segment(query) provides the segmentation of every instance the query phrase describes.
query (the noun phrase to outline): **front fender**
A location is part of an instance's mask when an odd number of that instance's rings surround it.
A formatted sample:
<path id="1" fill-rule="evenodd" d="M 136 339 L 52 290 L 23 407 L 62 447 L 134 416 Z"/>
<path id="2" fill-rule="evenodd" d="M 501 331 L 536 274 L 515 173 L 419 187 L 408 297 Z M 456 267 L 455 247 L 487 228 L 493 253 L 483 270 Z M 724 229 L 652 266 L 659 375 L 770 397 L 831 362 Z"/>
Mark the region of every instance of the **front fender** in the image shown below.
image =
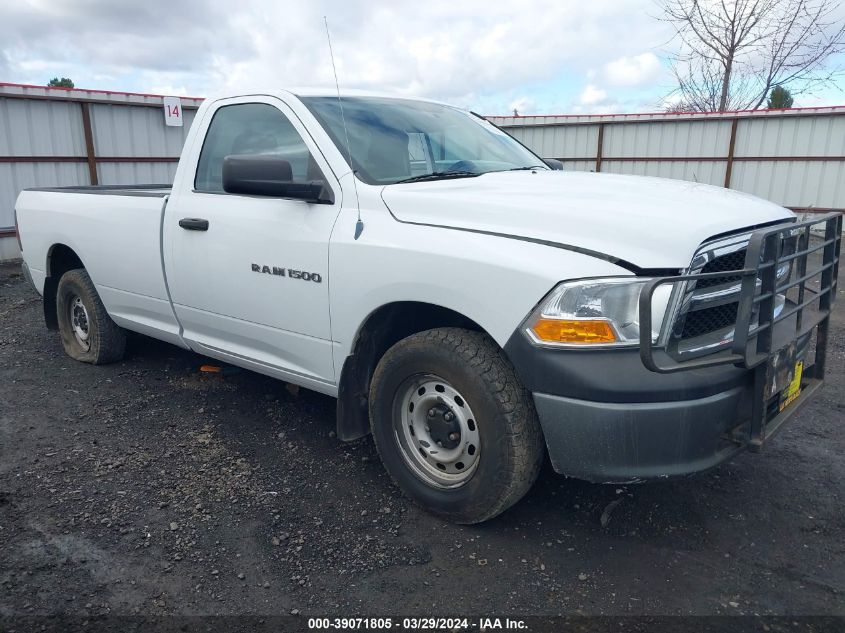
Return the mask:
<path id="1" fill-rule="evenodd" d="M 615 264 L 579 253 L 507 238 L 396 222 L 387 212 L 366 220 L 366 227 L 359 239 L 354 239 L 355 212 L 349 208 L 340 214 L 333 236 L 330 254 L 330 299 L 336 375 L 340 375 L 344 361 L 351 352 L 360 328 L 370 314 L 382 306 L 397 302 L 419 302 L 444 307 L 475 322 L 503 347 L 517 327 L 542 298 L 560 281 L 587 276 L 623 276 L 632 274 Z"/>

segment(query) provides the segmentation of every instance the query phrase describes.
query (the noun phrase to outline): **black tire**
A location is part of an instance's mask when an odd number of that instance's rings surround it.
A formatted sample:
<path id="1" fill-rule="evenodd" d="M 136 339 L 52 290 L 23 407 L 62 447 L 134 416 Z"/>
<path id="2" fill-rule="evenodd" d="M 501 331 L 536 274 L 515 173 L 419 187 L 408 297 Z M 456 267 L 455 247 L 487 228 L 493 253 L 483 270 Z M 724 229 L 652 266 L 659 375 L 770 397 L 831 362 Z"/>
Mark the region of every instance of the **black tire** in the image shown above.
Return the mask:
<path id="1" fill-rule="evenodd" d="M 125 331 L 114 323 L 108 314 L 87 272 L 83 269 L 74 269 L 63 274 L 58 283 L 56 304 L 59 329 L 63 346 L 68 355 L 78 361 L 94 364 L 106 364 L 121 360 L 124 355 L 126 338 Z M 77 329 L 82 324 L 88 339 L 82 341 L 75 328 L 73 310 L 77 305 Z M 77 303 L 77 298 L 81 303 L 81 308 Z"/>
<path id="2" fill-rule="evenodd" d="M 531 395 L 520 383 L 512 366 L 496 343 L 484 333 L 457 328 L 438 328 L 409 336 L 392 346 L 380 361 L 374 373 L 369 394 L 371 427 L 375 444 L 385 468 L 405 494 L 429 512 L 456 523 L 470 524 L 483 522 L 503 512 L 523 497 L 535 482 L 544 459 L 544 442 Z M 477 430 L 480 445 L 477 463 L 468 479 L 454 487 L 441 487 L 427 480 L 402 444 L 404 394 L 416 375 L 441 378 L 458 392 L 478 419 Z M 411 450 L 425 451 L 414 444 Z M 421 438 L 412 432 L 411 436 L 419 442 Z M 468 427 L 475 431 L 475 423 Z"/>

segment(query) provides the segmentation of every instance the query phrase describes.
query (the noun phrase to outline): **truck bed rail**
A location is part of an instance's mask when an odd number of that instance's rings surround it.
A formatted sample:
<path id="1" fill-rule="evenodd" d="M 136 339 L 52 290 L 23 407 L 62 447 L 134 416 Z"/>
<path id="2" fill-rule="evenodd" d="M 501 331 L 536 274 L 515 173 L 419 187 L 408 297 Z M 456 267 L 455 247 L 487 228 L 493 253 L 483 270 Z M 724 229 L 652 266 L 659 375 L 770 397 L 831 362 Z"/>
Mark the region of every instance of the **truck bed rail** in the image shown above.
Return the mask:
<path id="1" fill-rule="evenodd" d="M 164 197 L 170 194 L 172 189 L 172 184 L 141 184 L 137 185 L 90 185 L 55 187 L 28 188 L 26 191 L 103 195 L 136 196 L 141 197 Z"/>

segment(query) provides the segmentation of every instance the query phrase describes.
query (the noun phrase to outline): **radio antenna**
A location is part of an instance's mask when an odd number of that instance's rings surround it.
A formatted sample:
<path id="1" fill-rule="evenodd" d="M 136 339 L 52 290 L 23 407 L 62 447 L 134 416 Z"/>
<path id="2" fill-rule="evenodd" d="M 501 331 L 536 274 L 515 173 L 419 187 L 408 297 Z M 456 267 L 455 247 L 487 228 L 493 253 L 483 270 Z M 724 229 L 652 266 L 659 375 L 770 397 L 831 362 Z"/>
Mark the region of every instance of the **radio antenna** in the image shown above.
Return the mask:
<path id="1" fill-rule="evenodd" d="M 348 130 L 346 123 L 340 91 L 336 67 L 333 52 L 327 18 L 325 15 L 324 20 L 330 54 L 336 87 L 337 97 L 345 136 L 346 146 L 352 177 L 354 191 L 356 199 L 357 211 L 357 219 L 354 236 L 355 241 L 359 238 L 362 233 L 364 228 L 364 224 L 361 217 L 360 202 L 357 190 L 357 180 L 355 173 L 350 144 Z"/>

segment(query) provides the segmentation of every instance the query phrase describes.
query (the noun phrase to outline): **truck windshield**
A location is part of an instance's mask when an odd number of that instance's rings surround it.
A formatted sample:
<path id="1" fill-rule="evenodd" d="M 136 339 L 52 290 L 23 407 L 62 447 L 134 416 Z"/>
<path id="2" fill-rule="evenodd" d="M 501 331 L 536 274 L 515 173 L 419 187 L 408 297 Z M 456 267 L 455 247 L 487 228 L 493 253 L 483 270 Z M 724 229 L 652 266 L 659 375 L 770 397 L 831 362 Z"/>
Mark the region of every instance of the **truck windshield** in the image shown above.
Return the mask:
<path id="1" fill-rule="evenodd" d="M 496 127 L 470 113 L 447 105 L 394 98 L 358 97 L 343 97 L 342 101 L 349 142 L 348 149 L 338 97 L 301 97 L 302 101 L 316 117 L 346 159 L 352 157 L 353 168 L 360 179 L 369 184 L 384 185 L 416 180 L 428 180 L 476 176 L 487 172 L 546 167 L 538 157 Z"/>

